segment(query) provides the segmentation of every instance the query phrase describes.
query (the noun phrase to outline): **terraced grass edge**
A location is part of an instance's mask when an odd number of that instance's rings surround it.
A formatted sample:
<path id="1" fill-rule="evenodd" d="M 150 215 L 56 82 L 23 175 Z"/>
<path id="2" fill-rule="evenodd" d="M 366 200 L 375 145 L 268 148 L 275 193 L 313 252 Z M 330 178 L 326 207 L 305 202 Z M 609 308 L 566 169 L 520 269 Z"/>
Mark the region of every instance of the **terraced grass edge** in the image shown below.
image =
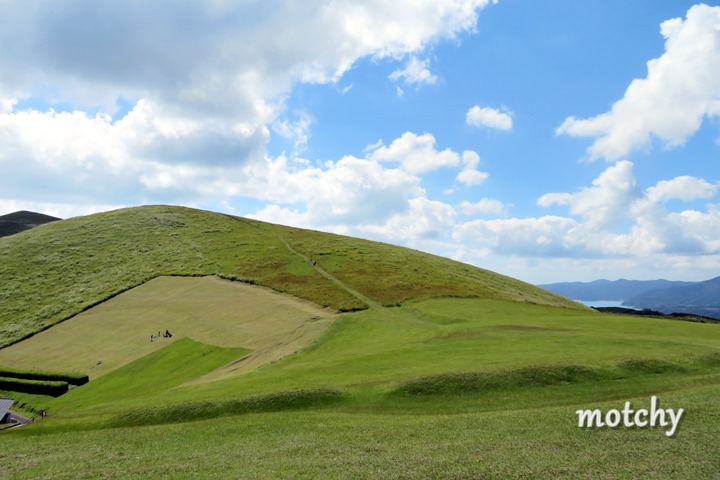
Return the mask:
<path id="1" fill-rule="evenodd" d="M 109 427 L 141 426 L 188 422 L 251 413 L 271 412 L 324 407 L 337 403 L 344 398 L 344 394 L 337 389 L 327 388 L 306 389 L 278 392 L 253 396 L 235 400 L 190 402 L 161 407 L 140 408 L 131 410 L 111 420 Z"/>

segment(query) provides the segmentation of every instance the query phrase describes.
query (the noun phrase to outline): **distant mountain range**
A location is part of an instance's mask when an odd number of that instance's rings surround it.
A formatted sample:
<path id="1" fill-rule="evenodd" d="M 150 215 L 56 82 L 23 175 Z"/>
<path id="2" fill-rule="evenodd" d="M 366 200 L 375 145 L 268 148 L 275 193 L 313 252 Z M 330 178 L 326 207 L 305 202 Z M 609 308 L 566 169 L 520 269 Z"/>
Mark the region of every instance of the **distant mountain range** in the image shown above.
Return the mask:
<path id="1" fill-rule="evenodd" d="M 539 285 L 539 287 L 575 300 L 590 301 L 606 300 L 611 301 L 625 301 L 653 290 L 689 286 L 693 285 L 699 282 L 688 282 L 661 280 L 653 280 L 643 281 L 622 279 L 611 281 L 602 279 L 589 282 L 567 282 Z"/>
<path id="2" fill-rule="evenodd" d="M 16 212 L 0 216 L 0 237 L 12 235 L 35 227 L 47 223 L 60 220 L 60 218 L 55 217 L 39 213 L 27 211 L 18 211 Z"/>
<path id="3" fill-rule="evenodd" d="M 667 314 L 678 312 L 691 313 L 720 319 L 720 277 L 701 282 L 687 282 L 660 280 L 640 281 L 620 279 L 615 281 L 603 280 L 598 280 L 591 282 L 567 282 L 539 285 L 539 287 L 575 300 L 586 301 L 597 301 L 602 300 L 622 302 L 623 305 L 641 309 L 647 309 L 656 310 Z"/>

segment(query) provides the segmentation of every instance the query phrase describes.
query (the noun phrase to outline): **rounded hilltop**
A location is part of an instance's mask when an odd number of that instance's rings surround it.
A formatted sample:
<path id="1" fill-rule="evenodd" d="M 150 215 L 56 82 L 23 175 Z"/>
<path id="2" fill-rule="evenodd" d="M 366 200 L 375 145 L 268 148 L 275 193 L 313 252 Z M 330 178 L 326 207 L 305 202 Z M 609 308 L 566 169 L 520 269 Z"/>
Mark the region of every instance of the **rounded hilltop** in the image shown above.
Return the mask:
<path id="1" fill-rule="evenodd" d="M 445 296 L 478 297 L 572 308 L 583 308 L 574 302 L 521 281 L 456 261 L 406 248 L 344 236 L 284 226 L 217 213 L 183 207 L 159 205 L 128 208 L 58 221 L 15 235 L 0 239 L 0 276 L 7 287 L 0 290 L 0 302 L 5 306 L 0 313 L 0 347 L 15 342 L 156 277 L 165 275 L 186 276 L 216 275 L 229 279 L 272 288 L 338 311 L 362 310 L 372 306 L 395 306 L 409 299 Z"/>

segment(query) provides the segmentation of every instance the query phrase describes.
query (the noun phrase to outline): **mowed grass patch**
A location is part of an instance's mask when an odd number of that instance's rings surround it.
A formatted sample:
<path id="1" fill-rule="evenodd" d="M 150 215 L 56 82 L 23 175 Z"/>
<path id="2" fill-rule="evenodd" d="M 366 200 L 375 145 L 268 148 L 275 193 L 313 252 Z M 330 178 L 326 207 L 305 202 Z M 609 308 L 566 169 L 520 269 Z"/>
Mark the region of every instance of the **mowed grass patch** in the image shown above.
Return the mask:
<path id="1" fill-rule="evenodd" d="M 253 357 L 216 375 L 239 374 L 298 350 L 314 341 L 334 319 L 332 313 L 308 302 L 260 288 L 213 277 L 158 277 L 30 338 L 0 350 L 0 364 L 19 368 L 50 369 L 85 372 L 96 378 L 170 344 L 179 338 L 186 337 L 209 344 L 225 347 L 243 347 L 254 350 Z M 173 334 L 172 338 L 161 337 L 167 329 Z M 159 333 L 160 337 L 152 341 L 150 337 Z"/>
<path id="2" fill-rule="evenodd" d="M 136 402 L 172 389 L 185 382 L 203 375 L 245 355 L 251 351 L 241 348 L 224 348 L 202 343 L 186 338 L 181 338 L 157 351 L 153 352 L 83 386 L 72 390 L 52 404 L 53 414 L 62 416 L 63 411 L 83 409 L 101 409 L 103 404 L 113 404 L 128 401 Z"/>

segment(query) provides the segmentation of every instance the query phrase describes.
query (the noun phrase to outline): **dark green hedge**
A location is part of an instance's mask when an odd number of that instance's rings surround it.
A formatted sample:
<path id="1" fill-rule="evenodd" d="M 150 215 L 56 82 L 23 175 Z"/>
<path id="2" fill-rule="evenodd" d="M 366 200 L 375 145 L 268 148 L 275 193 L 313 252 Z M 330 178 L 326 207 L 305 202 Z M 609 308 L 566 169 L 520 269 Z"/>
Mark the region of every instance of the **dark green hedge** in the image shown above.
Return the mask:
<path id="1" fill-rule="evenodd" d="M 71 372 L 72 373 L 62 372 L 51 372 L 35 370 L 30 370 L 16 369 L 9 367 L 0 366 L 0 377 L 20 379 L 44 381 L 65 382 L 69 384 L 78 386 L 86 384 L 89 380 L 89 376 L 86 374 Z"/>
<path id="2" fill-rule="evenodd" d="M 15 378 L 0 377 L 0 390 L 5 390 L 13 392 L 27 393 L 57 397 L 66 393 L 69 389 L 69 383 L 60 381 L 51 381 L 31 380 Z"/>

